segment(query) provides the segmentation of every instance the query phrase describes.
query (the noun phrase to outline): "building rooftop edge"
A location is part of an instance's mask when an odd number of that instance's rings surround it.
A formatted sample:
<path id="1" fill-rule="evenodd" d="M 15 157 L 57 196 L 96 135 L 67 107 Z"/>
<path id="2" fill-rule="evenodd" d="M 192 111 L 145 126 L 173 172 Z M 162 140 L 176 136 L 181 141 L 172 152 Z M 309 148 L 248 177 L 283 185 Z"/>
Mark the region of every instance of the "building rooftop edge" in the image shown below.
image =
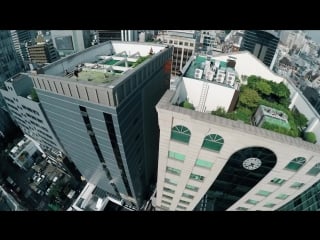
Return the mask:
<path id="1" fill-rule="evenodd" d="M 307 150 L 314 151 L 320 153 L 320 146 L 315 144 L 304 141 L 300 138 L 296 138 L 261 128 L 246 124 L 241 121 L 236 121 L 206 113 L 198 112 L 194 110 L 188 109 L 171 104 L 171 100 L 176 92 L 172 90 L 167 90 L 160 100 L 156 106 L 157 108 L 174 112 L 181 114 L 187 115 L 191 118 L 196 120 L 203 121 L 208 123 L 212 123 L 225 127 L 230 128 L 250 134 L 256 135 L 265 138 L 290 145 L 296 146 Z"/>

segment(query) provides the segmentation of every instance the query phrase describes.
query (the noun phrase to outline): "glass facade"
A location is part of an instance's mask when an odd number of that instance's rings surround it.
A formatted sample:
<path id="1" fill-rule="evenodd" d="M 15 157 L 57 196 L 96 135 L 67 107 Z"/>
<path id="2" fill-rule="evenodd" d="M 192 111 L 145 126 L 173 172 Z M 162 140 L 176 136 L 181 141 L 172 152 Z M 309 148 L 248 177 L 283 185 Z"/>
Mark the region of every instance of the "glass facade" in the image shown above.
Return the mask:
<path id="1" fill-rule="evenodd" d="M 246 30 L 244 33 L 243 39 L 241 44 L 240 51 L 246 50 L 250 52 L 263 62 L 263 63 L 269 67 L 270 66 L 272 61 L 279 41 L 279 37 L 274 34 L 261 30 Z"/>
<path id="2" fill-rule="evenodd" d="M 210 211 L 223 211 L 227 209 L 241 198 L 248 192 L 263 178 L 270 172 L 275 165 L 277 160 L 276 155 L 271 150 L 261 147 L 248 147 L 240 150 L 231 155 L 228 161 L 216 179 L 195 209 L 195 210 Z M 250 170 L 242 165 L 247 158 L 256 158 L 261 161 L 261 165 L 257 168 Z"/>
<path id="3" fill-rule="evenodd" d="M 319 211 L 320 209 L 320 181 L 319 181 L 314 184 L 308 189 L 301 194 L 278 209 L 278 211 Z"/>
<path id="4" fill-rule="evenodd" d="M 297 171 L 305 164 L 306 160 L 304 157 L 298 157 L 294 159 L 284 168 L 291 170 L 296 171 Z"/>

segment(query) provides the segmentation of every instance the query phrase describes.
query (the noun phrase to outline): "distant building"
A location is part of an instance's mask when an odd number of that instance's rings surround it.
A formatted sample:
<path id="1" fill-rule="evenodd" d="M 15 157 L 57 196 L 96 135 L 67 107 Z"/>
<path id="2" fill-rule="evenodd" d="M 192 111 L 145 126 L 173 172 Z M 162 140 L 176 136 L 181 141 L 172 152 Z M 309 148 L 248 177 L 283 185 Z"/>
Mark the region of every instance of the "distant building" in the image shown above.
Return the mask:
<path id="1" fill-rule="evenodd" d="M 28 170 L 33 164 L 34 160 L 33 155 L 37 152 L 37 148 L 33 142 L 29 139 L 25 137 L 20 141 L 18 142 L 16 146 L 15 146 L 10 150 L 9 155 L 12 159 L 14 163 L 18 165 L 21 169 Z"/>
<path id="2" fill-rule="evenodd" d="M 45 40 L 44 36 L 40 32 L 35 41 L 35 44 L 27 45 L 27 51 L 31 62 L 35 64 L 40 65 L 44 64 L 51 63 L 59 59 L 59 56 L 55 48 L 54 48 L 52 40 Z"/>
<path id="3" fill-rule="evenodd" d="M 96 34 L 96 43 L 99 44 L 108 41 L 138 41 L 138 31 L 136 30 L 95 30 Z"/>
<path id="4" fill-rule="evenodd" d="M 278 33 L 274 31 L 252 30 L 246 30 L 244 33 L 243 38 L 240 49 L 240 51 L 246 50 L 250 52 L 255 56 L 258 58 L 265 64 L 269 67 L 270 66 L 276 51 L 279 40 L 279 35 Z"/>
<path id="5" fill-rule="evenodd" d="M 34 30 L 11 30 L 11 34 L 14 45 L 14 47 L 19 56 L 21 61 L 22 61 L 22 67 L 23 65 L 24 69 L 28 69 L 29 60 L 29 56 L 27 50 L 26 43 L 30 42 L 30 41 L 34 43 L 34 40 L 36 36 L 36 31 Z"/>
<path id="6" fill-rule="evenodd" d="M 107 195 L 110 199 L 136 210 L 141 209 L 151 195 L 155 188 L 159 130 L 157 126 L 157 117 L 155 105 L 169 86 L 170 72 L 170 62 L 172 54 L 172 49 L 163 45 L 142 43 L 108 41 L 59 60 L 39 70 L 37 74 L 28 74 L 32 79 L 42 106 L 50 122 L 68 157 L 75 165 L 85 179 L 99 191 Z"/>
<path id="7" fill-rule="evenodd" d="M 308 189 L 298 196 L 290 201 L 286 204 L 280 208 L 279 207 L 278 211 L 319 211 L 320 209 L 320 181 L 319 181 L 314 184 Z M 316 171 L 320 171 L 320 166 L 319 164 L 315 170 Z"/>
<path id="8" fill-rule="evenodd" d="M 166 35 L 163 35 L 163 43 L 171 45 L 175 46 L 174 47 L 172 61 L 172 70 L 171 74 L 174 76 L 178 75 L 186 63 L 194 53 L 198 46 L 199 42 L 199 37 L 200 37 L 196 31 L 192 30 L 168 30 Z"/>
<path id="9" fill-rule="evenodd" d="M 91 46 L 91 38 L 90 31 L 88 30 L 51 30 L 51 36 L 53 43 L 54 46 L 57 50 L 60 57 L 63 57 L 83 50 Z"/>
<path id="10" fill-rule="evenodd" d="M 32 81 L 30 77 L 24 73 L 20 73 L 5 81 L 5 85 L 0 90 L 0 92 L 3 97 L 12 118 L 15 122 L 21 129 L 25 135 L 32 139 L 38 146 L 41 150 L 52 149 L 52 148 L 60 151 L 64 151 L 63 150 L 49 123 L 41 106 L 35 92 L 32 93 L 33 89 Z"/>

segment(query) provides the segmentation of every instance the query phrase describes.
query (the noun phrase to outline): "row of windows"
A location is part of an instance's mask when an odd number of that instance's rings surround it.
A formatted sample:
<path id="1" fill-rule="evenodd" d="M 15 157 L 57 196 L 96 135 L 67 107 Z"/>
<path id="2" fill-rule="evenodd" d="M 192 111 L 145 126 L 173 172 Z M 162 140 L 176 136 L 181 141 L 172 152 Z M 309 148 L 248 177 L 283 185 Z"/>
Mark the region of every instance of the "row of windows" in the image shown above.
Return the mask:
<path id="1" fill-rule="evenodd" d="M 216 151 L 220 151 L 224 143 L 224 140 L 220 135 L 216 134 L 210 134 L 204 138 L 202 145 L 202 149 L 203 148 Z M 187 128 L 183 126 L 179 125 L 175 126 L 174 126 L 171 131 L 171 139 L 174 140 L 188 144 L 190 140 L 191 134 L 190 130 Z"/>
<path id="2" fill-rule="evenodd" d="M 210 134 L 205 137 L 202 144 L 202 148 L 213 150 L 219 152 L 224 144 L 224 140 L 220 135 L 216 134 Z M 191 135 L 191 133 L 189 129 L 184 126 L 180 125 L 179 125 L 172 127 L 171 134 L 171 139 L 174 140 L 185 143 L 189 143 Z M 297 157 L 292 160 L 285 168 L 286 169 L 294 171 L 298 171 L 306 162 L 306 158 L 302 157 Z M 306 173 L 313 176 L 317 176 L 320 172 L 320 163 L 317 163 L 314 167 Z M 179 160 L 183 159 L 184 161 L 185 155 L 181 155 L 177 157 L 173 156 L 172 157 L 173 158 Z M 170 152 L 168 157 L 171 157 Z M 210 168 L 212 167 L 207 167 Z"/>
<path id="3" fill-rule="evenodd" d="M 176 153 L 178 152 L 168 151 L 168 157 L 172 159 L 178 160 L 179 161 L 184 162 L 186 156 L 184 154 Z M 195 165 L 201 167 L 209 169 L 213 166 L 213 163 L 209 162 L 205 160 L 200 159 L 196 159 Z"/>
<path id="4" fill-rule="evenodd" d="M 171 167 L 167 166 L 166 168 L 166 172 L 176 175 L 180 176 L 181 172 L 181 170 Z M 191 173 L 190 175 L 190 179 L 191 179 L 198 181 L 202 181 L 200 182 L 204 181 L 205 177 L 203 176 Z"/>
<path id="5" fill-rule="evenodd" d="M 37 112 L 37 111 L 30 108 L 22 104 L 22 107 L 30 112 L 31 112 L 39 116 L 41 115 Z"/>
<path id="6" fill-rule="evenodd" d="M 175 40 L 169 40 L 169 44 L 181 45 L 193 47 L 194 45 L 194 43 L 185 42 L 179 41 L 179 42 Z M 166 40 L 164 40 L 164 43 L 166 43 Z"/>
<path id="7" fill-rule="evenodd" d="M 258 195 L 266 197 L 269 196 L 272 192 L 267 191 L 263 190 L 260 190 L 255 194 Z M 297 188 L 297 189 L 301 188 L 304 184 L 305 183 L 295 182 L 289 187 L 293 188 Z M 276 195 L 276 199 L 284 200 L 288 198 L 289 196 L 289 195 L 282 193 L 277 196 Z M 259 203 L 259 201 L 253 199 L 249 199 L 245 202 L 249 204 L 255 205 Z M 271 203 L 267 203 L 263 206 L 271 208 L 275 206 L 277 204 Z M 236 210 L 246 210 L 241 208 L 243 207 L 240 207 Z"/>

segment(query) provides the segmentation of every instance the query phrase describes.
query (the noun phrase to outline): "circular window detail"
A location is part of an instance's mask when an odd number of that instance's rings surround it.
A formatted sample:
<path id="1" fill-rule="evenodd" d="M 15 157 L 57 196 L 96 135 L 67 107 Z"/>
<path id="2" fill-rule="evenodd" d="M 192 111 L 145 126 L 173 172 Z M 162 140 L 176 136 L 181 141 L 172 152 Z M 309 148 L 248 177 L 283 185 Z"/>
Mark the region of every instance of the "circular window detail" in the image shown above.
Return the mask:
<path id="1" fill-rule="evenodd" d="M 249 158 L 245 160 L 244 160 L 242 164 L 245 169 L 250 170 L 254 170 L 258 169 L 261 165 L 262 164 L 261 160 L 257 158 L 252 157 L 250 158 Z"/>

